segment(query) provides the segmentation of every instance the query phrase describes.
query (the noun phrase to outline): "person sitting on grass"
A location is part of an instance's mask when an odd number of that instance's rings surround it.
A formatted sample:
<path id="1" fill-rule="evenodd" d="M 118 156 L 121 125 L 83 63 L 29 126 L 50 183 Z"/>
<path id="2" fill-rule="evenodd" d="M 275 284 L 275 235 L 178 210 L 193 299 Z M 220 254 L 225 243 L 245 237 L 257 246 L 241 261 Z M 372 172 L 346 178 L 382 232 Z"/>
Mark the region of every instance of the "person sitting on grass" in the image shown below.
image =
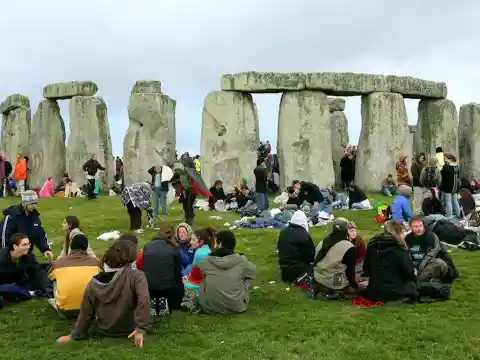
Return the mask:
<path id="1" fill-rule="evenodd" d="M 430 188 L 427 194 L 427 197 L 423 200 L 422 207 L 422 213 L 428 220 L 437 221 L 441 220 L 446 219 L 445 215 L 445 211 L 443 206 L 441 202 L 438 198 L 436 192 L 434 188 Z"/>
<path id="2" fill-rule="evenodd" d="M 381 188 L 381 192 L 385 195 L 390 197 L 394 195 L 396 195 L 397 189 L 396 183 L 394 179 L 392 174 L 388 174 L 388 175 L 383 181 L 382 179 Z"/>
<path id="3" fill-rule="evenodd" d="M 15 233 L 10 239 L 8 248 L 0 249 L 0 297 L 9 302 L 14 302 L 28 300 L 32 299 L 32 293 L 28 290 L 36 290 L 40 288 L 37 265 L 35 259 L 29 255 L 30 242 L 27 236 L 20 233 Z"/>
<path id="4" fill-rule="evenodd" d="M 450 256 L 444 248 L 436 234 L 426 228 L 422 217 L 415 216 L 410 221 L 411 232 L 405 237 L 405 241 L 409 249 L 417 274 L 418 281 L 428 282 L 451 283 L 458 277 L 458 273 Z"/>
<path id="5" fill-rule="evenodd" d="M 196 230 L 192 236 L 191 247 L 195 252 L 193 261 L 190 273 L 184 277 L 185 294 L 183 302 L 191 302 L 193 298 L 198 298 L 199 294 L 199 286 L 202 279 L 202 274 L 200 270 L 199 265 L 212 251 L 214 243 L 214 231 L 211 228 Z"/>
<path id="6" fill-rule="evenodd" d="M 191 248 L 190 243 L 193 235 L 193 231 L 190 225 L 184 222 L 179 224 L 178 224 L 175 230 L 175 239 L 180 251 L 181 259 L 182 274 L 185 276 L 190 272 L 193 261 L 194 255 L 194 250 Z"/>
<path id="7" fill-rule="evenodd" d="M 174 309 L 180 309 L 181 302 L 184 294 L 184 286 L 182 281 L 181 262 L 181 256 L 175 240 L 173 229 L 170 225 L 163 223 L 156 236 L 140 252 L 136 262 L 137 268 L 145 273 L 148 283 L 150 295 L 150 314 L 153 316 L 165 316 L 170 314 Z"/>
<path id="8" fill-rule="evenodd" d="M 356 248 L 354 244 L 348 240 L 348 220 L 342 217 L 334 219 L 332 231 L 322 242 L 315 257 L 314 264 L 314 278 L 313 283 L 314 297 L 322 293 L 326 296 L 333 296 L 335 297 L 354 294 L 358 292 L 358 286 L 356 282 Z"/>
<path id="9" fill-rule="evenodd" d="M 469 190 L 465 188 L 461 188 L 459 191 L 459 197 L 458 201 L 461 209 L 462 214 L 464 218 L 470 218 L 471 214 L 476 211 L 476 204 L 472 194 Z"/>
<path id="10" fill-rule="evenodd" d="M 211 195 L 208 200 L 210 212 L 215 210 L 215 203 L 220 200 L 225 201 L 226 197 L 223 187 L 223 184 L 221 180 L 217 180 L 214 184 L 209 190 Z"/>
<path id="11" fill-rule="evenodd" d="M 392 213 L 391 220 L 396 221 L 402 224 L 407 223 L 413 216 L 410 199 L 412 192 L 412 188 L 408 186 L 404 185 L 400 185 L 398 189 L 398 194 L 393 201 L 391 205 L 391 211 Z"/>
<path id="12" fill-rule="evenodd" d="M 349 208 L 353 210 L 368 210 L 372 208 L 371 204 L 366 195 L 364 191 L 362 190 L 356 185 L 352 183 L 352 184 L 349 185 L 349 190 L 348 194 L 349 198 Z"/>
<path id="13" fill-rule="evenodd" d="M 65 239 L 62 250 L 60 254 L 57 259 L 57 260 L 70 254 L 71 250 L 71 243 L 75 237 L 80 235 L 85 236 L 80 229 L 80 222 L 77 216 L 66 216 L 62 224 L 62 228 L 66 233 Z M 93 251 L 89 246 L 86 251 L 88 255 L 94 258 L 98 258 Z"/>
<path id="14" fill-rule="evenodd" d="M 201 281 L 199 297 L 199 305 L 202 312 L 209 314 L 236 314 L 245 312 L 249 304 L 249 281 L 255 279 L 256 275 L 256 266 L 247 260 L 244 255 L 235 253 L 236 241 L 235 234 L 229 230 L 221 231 L 217 234 L 217 248 L 198 265 L 203 277 Z"/>
<path id="15" fill-rule="evenodd" d="M 297 210 L 293 215 L 287 227 L 281 230 L 279 236 L 277 244 L 278 254 L 278 261 L 281 272 L 282 281 L 293 283 L 299 278 L 311 272 L 313 262 L 315 255 L 315 246 L 309 233 L 308 219 L 303 211 Z"/>
<path id="16" fill-rule="evenodd" d="M 383 233 L 376 236 L 368 243 L 367 252 L 363 268 L 365 275 L 369 277 L 368 285 L 363 294 L 367 299 L 375 302 L 379 301 L 384 302 L 404 300 L 409 302 L 413 302 L 417 299 L 418 295 L 416 288 L 416 280 L 415 269 L 409 253 L 409 249 L 405 242 L 405 229 L 404 225 L 396 221 L 385 221 Z"/>
<path id="17" fill-rule="evenodd" d="M 349 221 L 347 227 L 348 225 L 348 240 L 352 242 L 356 249 L 356 278 L 360 278 L 363 272 L 363 265 L 366 255 L 367 248 L 365 243 L 361 236 L 358 235 L 357 226 L 353 221 Z"/>
<path id="18" fill-rule="evenodd" d="M 54 298 L 48 299 L 48 303 L 61 315 L 68 317 L 77 317 L 84 295 L 85 290 L 91 279 L 99 273 L 101 265 L 97 259 L 88 254 L 89 245 L 87 237 L 84 234 L 80 233 L 70 239 L 68 246 L 69 251 L 67 255 L 58 258 L 51 266 L 49 275 L 49 279 L 54 281 Z"/>
<path id="19" fill-rule="evenodd" d="M 149 323 L 149 306 L 150 300 L 147 279 L 143 272 L 132 268 L 131 264 L 137 259 L 137 249 L 131 241 L 117 241 L 113 242 L 103 257 L 104 271 L 93 277 L 86 289 L 75 326 L 70 335 L 59 337 L 56 342 L 64 343 L 74 340 L 83 340 L 88 338 L 89 330 L 94 320 L 96 325 L 96 331 L 103 336 L 114 337 L 121 337 L 126 336 L 133 341 L 136 347 L 142 348 L 144 343 L 144 336 Z"/>

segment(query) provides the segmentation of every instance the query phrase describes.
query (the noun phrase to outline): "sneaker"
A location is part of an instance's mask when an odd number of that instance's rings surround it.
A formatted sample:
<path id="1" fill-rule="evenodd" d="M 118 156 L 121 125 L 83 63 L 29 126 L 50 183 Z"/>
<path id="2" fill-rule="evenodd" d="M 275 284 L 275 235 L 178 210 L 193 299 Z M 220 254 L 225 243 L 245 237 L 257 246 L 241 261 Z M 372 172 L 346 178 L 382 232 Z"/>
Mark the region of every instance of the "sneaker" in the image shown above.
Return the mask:
<path id="1" fill-rule="evenodd" d="M 150 316 L 154 316 L 153 317 L 157 316 L 156 305 L 156 299 L 151 299 L 150 302 Z"/>
<path id="2" fill-rule="evenodd" d="M 142 229 L 139 229 L 132 231 L 136 234 L 143 234 L 144 232 L 144 230 Z"/>

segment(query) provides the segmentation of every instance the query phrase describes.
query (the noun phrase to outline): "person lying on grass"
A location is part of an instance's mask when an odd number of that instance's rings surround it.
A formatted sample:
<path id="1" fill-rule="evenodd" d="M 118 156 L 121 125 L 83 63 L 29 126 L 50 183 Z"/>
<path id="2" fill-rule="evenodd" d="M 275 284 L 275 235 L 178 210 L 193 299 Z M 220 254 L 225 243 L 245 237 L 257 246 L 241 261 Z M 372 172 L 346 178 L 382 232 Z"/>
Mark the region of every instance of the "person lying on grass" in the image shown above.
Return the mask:
<path id="1" fill-rule="evenodd" d="M 65 343 L 74 340 L 82 340 L 88 338 L 89 331 L 95 319 L 96 330 L 100 335 L 112 337 L 121 337 L 126 336 L 133 341 L 136 347 L 142 348 L 144 344 L 144 337 L 149 321 L 149 308 L 150 300 L 147 280 L 144 273 L 132 268 L 131 264 L 137 259 L 137 249 L 131 241 L 116 240 L 106 252 L 103 259 L 105 271 L 93 277 L 86 289 L 78 318 L 74 328 L 71 334 L 57 339 L 58 343 Z"/>

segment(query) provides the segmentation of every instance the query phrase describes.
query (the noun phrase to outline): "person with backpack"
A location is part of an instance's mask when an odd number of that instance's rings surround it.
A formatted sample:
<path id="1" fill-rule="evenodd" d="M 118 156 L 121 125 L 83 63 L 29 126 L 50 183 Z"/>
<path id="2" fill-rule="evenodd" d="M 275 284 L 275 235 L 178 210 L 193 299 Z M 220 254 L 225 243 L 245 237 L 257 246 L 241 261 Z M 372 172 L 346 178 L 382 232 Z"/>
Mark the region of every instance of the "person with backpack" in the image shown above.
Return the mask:
<path id="1" fill-rule="evenodd" d="M 428 159 L 426 166 L 422 170 L 420 176 L 420 182 L 426 192 L 429 189 L 438 187 L 441 181 L 441 174 L 438 168 L 438 161 L 436 157 L 431 157 L 433 158 Z"/>
<path id="2" fill-rule="evenodd" d="M 413 206 L 413 210 L 415 214 L 421 214 L 422 202 L 425 196 L 425 190 L 422 186 L 420 179 L 421 172 L 425 166 L 425 154 L 422 152 L 416 155 L 410 169 L 412 176 L 413 198 L 414 196 Z"/>

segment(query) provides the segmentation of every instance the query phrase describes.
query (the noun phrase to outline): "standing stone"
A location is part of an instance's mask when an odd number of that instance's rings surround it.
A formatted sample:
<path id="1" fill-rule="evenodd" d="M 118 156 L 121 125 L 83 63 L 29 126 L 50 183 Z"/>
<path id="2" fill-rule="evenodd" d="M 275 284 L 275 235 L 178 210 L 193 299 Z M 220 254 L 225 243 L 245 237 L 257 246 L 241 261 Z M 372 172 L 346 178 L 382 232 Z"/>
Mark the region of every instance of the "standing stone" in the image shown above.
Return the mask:
<path id="1" fill-rule="evenodd" d="M 66 170 L 66 147 L 65 145 L 66 135 L 64 122 L 61 116 L 59 106 L 55 100 L 44 100 L 39 103 L 38 108 L 33 117 L 31 130 L 35 137 L 30 137 L 30 151 L 32 160 L 31 165 L 30 186 L 33 188 L 40 188 L 48 177 L 52 177 L 55 181 L 59 185 Z"/>
<path id="2" fill-rule="evenodd" d="M 339 187 L 341 184 L 341 175 L 340 162 L 344 155 L 343 147 L 349 145 L 348 125 L 348 121 L 343 111 L 334 111 L 330 113 L 331 133 L 331 138 L 332 158 L 335 176 L 335 184 Z"/>
<path id="3" fill-rule="evenodd" d="M 252 178 L 254 169 L 256 165 L 257 153 L 256 153 L 259 143 L 259 133 L 258 114 L 254 105 L 251 94 L 233 91 L 215 91 L 208 94 L 205 99 L 202 115 L 201 150 L 202 168 L 202 176 L 208 186 L 212 186 L 215 180 L 223 181 L 225 190 L 229 192 L 243 177 Z"/>
<path id="4" fill-rule="evenodd" d="M 441 146 L 445 153 L 452 153 L 458 157 L 458 126 L 459 124 L 457 111 L 455 105 L 451 100 L 444 99 L 442 100 L 420 100 L 418 108 L 418 119 L 416 131 L 416 139 L 422 150 L 429 156 L 434 156 L 436 147 Z"/>
<path id="5" fill-rule="evenodd" d="M 467 179 L 480 179 L 480 104 L 476 103 L 470 103 L 468 104 L 462 105 L 460 109 L 458 134 L 459 140 L 459 148 L 460 152 L 459 156 L 460 160 L 460 168 L 461 176 Z"/>
<path id="6" fill-rule="evenodd" d="M 362 190 L 379 191 L 382 180 L 389 174 L 395 174 L 395 166 L 401 155 L 409 156 L 408 125 L 408 119 L 405 104 L 402 95 L 394 93 L 382 92 L 377 92 L 362 97 L 361 111 L 362 117 L 362 125 L 356 160 L 356 165 L 355 182 Z"/>
<path id="7" fill-rule="evenodd" d="M 153 86 L 139 86 L 138 83 L 133 87 L 128 106 L 129 126 L 125 135 L 123 145 L 124 150 L 123 154 L 125 181 L 126 185 L 142 181 L 150 181 L 152 177 L 148 174 L 148 170 L 153 166 L 161 166 L 175 163 L 175 158 L 176 139 L 175 118 L 176 101 L 165 95 L 157 92 L 153 93 L 142 92 L 140 93 L 135 91 L 148 91 L 148 89 L 157 91 L 159 87 Z"/>
<path id="8" fill-rule="evenodd" d="M 308 91 L 287 92 L 283 93 L 280 103 L 278 127 L 278 143 L 277 150 L 279 162 L 282 168 L 280 176 L 280 186 L 283 187 L 290 184 L 294 180 L 310 181 L 322 187 L 334 184 L 334 174 L 332 158 L 330 118 L 328 99 L 322 91 Z"/>
<path id="9" fill-rule="evenodd" d="M 0 150 L 6 154 L 6 157 L 14 166 L 16 158 L 16 154 L 19 153 L 25 156 L 30 156 L 29 146 L 31 122 L 31 108 L 19 107 L 13 109 L 2 115 L 2 120 L 1 143 Z"/>
<path id="10" fill-rule="evenodd" d="M 70 100 L 69 109 L 69 122 L 70 132 L 66 152 L 66 159 L 68 174 L 73 181 L 79 184 L 83 184 L 87 181 L 82 166 L 95 153 L 100 164 L 108 170 L 98 173 L 102 191 L 108 190 L 112 186 L 114 171 L 113 167 L 112 144 L 108 120 L 107 107 L 104 101 L 101 97 L 87 96 L 75 96 Z"/>

